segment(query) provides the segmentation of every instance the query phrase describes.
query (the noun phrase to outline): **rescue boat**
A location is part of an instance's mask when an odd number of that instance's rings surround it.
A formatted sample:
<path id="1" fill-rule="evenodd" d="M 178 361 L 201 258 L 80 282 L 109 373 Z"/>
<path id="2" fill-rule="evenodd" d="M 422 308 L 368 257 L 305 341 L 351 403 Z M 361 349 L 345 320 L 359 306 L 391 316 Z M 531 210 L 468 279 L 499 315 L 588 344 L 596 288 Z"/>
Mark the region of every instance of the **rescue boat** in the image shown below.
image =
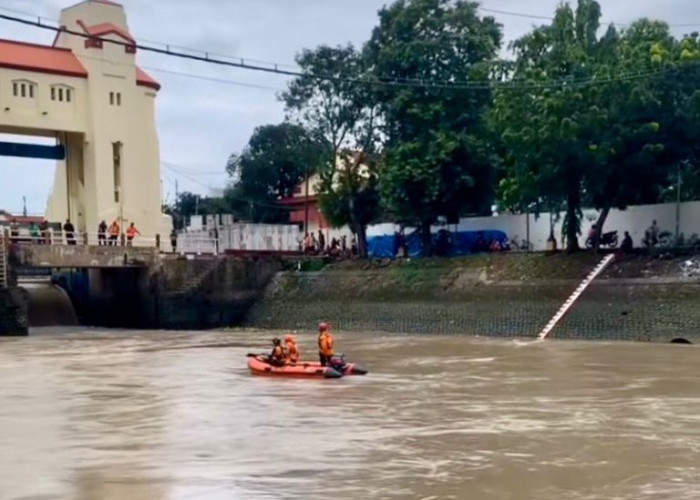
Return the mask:
<path id="1" fill-rule="evenodd" d="M 267 355 L 248 354 L 248 366 L 252 373 L 256 375 L 284 376 L 299 377 L 307 377 L 326 378 L 331 379 L 340 378 L 344 375 L 339 371 L 329 366 L 323 367 L 318 363 L 309 363 L 301 362 L 294 364 L 289 364 L 282 366 L 275 366 L 269 363 Z"/>

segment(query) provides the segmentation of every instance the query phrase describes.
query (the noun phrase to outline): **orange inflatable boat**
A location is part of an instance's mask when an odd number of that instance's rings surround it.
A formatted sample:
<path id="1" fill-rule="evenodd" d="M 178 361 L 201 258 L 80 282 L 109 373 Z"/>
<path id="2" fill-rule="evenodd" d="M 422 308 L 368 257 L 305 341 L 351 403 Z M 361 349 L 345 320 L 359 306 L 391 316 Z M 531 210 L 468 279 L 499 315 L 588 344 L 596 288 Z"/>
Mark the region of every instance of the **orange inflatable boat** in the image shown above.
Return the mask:
<path id="1" fill-rule="evenodd" d="M 341 378 L 343 374 L 337 370 L 331 367 L 323 367 L 318 363 L 306 363 L 302 362 L 281 366 L 274 366 L 269 363 L 267 355 L 248 354 L 248 366 L 252 373 L 258 375 L 282 376 L 301 377 L 332 378 Z"/>

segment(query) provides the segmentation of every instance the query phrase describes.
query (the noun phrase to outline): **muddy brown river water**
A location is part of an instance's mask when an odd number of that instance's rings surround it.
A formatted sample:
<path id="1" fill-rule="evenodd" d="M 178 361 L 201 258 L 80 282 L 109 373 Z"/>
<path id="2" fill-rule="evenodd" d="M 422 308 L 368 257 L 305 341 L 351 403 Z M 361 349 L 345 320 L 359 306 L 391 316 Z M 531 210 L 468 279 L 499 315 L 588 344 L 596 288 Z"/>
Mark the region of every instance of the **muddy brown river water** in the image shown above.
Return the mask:
<path id="1" fill-rule="evenodd" d="M 246 368 L 246 352 L 266 350 L 271 333 L 241 332 L 197 333 L 39 330 L 27 338 L 0 340 L 0 500 L 77 500 L 362 499 L 679 500 L 700 498 L 700 350 L 692 346 L 623 343 L 533 342 L 426 336 L 390 336 L 366 333 L 336 335 L 340 350 L 369 369 L 370 375 L 336 380 L 276 379 L 252 376 Z M 300 334 L 301 348 L 312 351 L 314 336 Z"/>

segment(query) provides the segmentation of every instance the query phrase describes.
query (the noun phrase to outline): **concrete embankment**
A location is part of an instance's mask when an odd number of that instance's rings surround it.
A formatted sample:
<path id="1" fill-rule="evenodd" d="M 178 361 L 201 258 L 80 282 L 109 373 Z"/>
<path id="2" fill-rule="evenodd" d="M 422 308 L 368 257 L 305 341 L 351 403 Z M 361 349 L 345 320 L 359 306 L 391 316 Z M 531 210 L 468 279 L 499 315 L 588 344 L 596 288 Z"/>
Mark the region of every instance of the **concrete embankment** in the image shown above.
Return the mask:
<path id="1" fill-rule="evenodd" d="M 540 255 L 502 255 L 454 260 L 381 263 L 349 263 L 331 266 L 316 272 L 284 272 L 277 275 L 267 290 L 263 299 L 254 306 L 248 318 L 248 326 L 280 329 L 313 330 L 320 319 L 330 321 L 340 330 L 484 335 L 489 336 L 535 336 L 595 264 L 597 257 L 589 254 L 548 256 Z M 682 264 L 687 258 L 666 261 L 647 257 L 630 257 L 612 265 L 586 292 L 552 334 L 552 338 L 572 338 L 667 341 L 679 337 L 700 341 L 700 279 L 683 275 Z"/>
<path id="2" fill-rule="evenodd" d="M 188 259 L 171 256 L 160 256 L 149 265 L 118 267 L 93 267 L 55 271 L 42 282 L 19 282 L 14 288 L 0 290 L 0 335 L 26 334 L 27 327 L 80 325 L 116 328 L 195 330 L 242 325 L 251 306 L 260 296 L 271 279 L 283 266 L 279 259 L 217 257 Z"/>

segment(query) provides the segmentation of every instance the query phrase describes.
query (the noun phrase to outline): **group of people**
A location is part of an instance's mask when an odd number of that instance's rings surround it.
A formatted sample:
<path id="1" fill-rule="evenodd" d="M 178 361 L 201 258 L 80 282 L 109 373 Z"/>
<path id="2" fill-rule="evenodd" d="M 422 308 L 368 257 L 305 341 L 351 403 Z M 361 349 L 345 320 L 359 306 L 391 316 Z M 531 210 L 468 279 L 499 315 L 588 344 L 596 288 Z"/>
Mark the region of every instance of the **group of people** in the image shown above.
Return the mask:
<path id="1" fill-rule="evenodd" d="M 348 257 L 357 255 L 358 251 L 357 242 L 354 236 L 349 247 L 346 234 L 339 238 L 332 238 L 330 244 L 327 245 L 325 236 L 319 228 L 318 238 L 314 232 L 306 233 L 301 244 L 303 253 L 314 255 L 328 255 L 334 257 Z"/>
<path id="2" fill-rule="evenodd" d="M 98 227 L 98 245 L 103 246 L 118 246 L 118 239 L 120 235 L 120 226 L 116 219 L 108 227 L 106 221 L 102 220 Z M 141 234 L 133 222 L 132 222 L 126 230 L 126 235 L 127 245 L 131 246 L 135 236 Z M 107 232 L 109 235 L 109 240 L 107 240 Z"/>
<path id="3" fill-rule="evenodd" d="M 284 346 L 279 338 L 272 339 L 273 348 L 269 358 L 270 363 L 276 366 L 283 366 L 289 364 L 295 364 L 299 362 L 301 358 L 301 352 L 294 336 L 290 335 L 285 335 L 284 340 Z M 319 334 L 317 340 L 319 355 L 319 361 L 322 366 L 327 366 L 334 355 L 334 339 L 330 331 L 330 326 L 325 322 L 319 324 Z"/>

